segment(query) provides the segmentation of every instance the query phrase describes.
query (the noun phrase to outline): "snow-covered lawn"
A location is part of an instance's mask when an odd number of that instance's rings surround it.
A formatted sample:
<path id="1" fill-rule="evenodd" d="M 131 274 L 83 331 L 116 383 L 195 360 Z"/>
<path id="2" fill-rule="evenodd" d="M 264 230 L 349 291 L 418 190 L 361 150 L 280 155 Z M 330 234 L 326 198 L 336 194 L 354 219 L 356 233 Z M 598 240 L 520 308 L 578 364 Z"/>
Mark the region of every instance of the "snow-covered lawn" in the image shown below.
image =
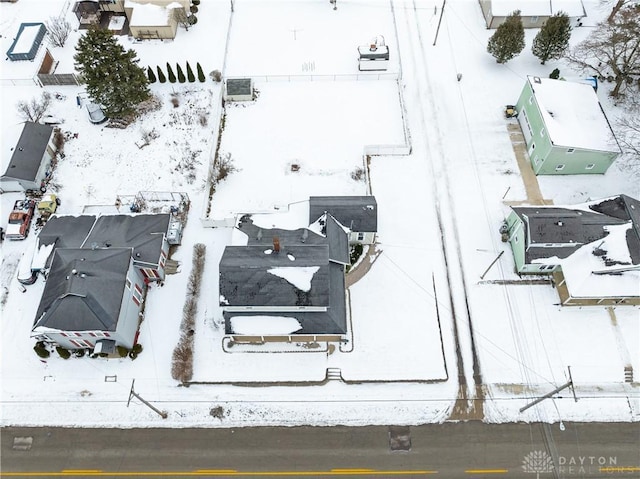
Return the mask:
<path id="1" fill-rule="evenodd" d="M 237 170 L 218 186 L 210 202 L 206 181 L 217 138 L 221 84 L 153 84 L 162 106 L 123 131 L 92 124 L 76 102 L 81 87 L 46 88 L 64 94 L 51 108 L 51 114 L 64 120 L 61 127 L 72 134 L 54 176 L 62 201 L 61 214 L 80 214 L 85 205 L 113 205 L 117 195 L 132 195 L 141 190 L 187 192 L 193 204 L 182 242 L 172 258 L 180 262 L 179 272 L 149 290 L 139 339 L 145 350 L 137 359 L 37 358 L 29 334 L 44 284 L 42 279 L 22 293 L 13 276 L 20 256 L 36 238 L 2 244 L 1 395 L 3 425 L 201 426 L 206 427 L 287 424 L 413 424 L 447 420 L 459 391 L 452 317 L 439 237 L 435 202 L 446 224 L 455 224 L 486 401 L 484 409 L 486 421 L 546 420 L 640 420 L 636 386 L 622 382 L 627 362 L 640 372 L 639 308 L 615 308 L 616 325 L 604 308 L 560 308 L 556 291 L 549 285 L 497 285 L 492 280 L 516 280 L 511 253 L 497 231 L 508 210 L 503 201 L 523 201 L 526 197 L 502 113 L 505 104 L 514 103 L 528 74 L 547 75 L 556 65 L 541 66 L 528 49 L 507 65 L 499 65 L 484 51 L 488 37 L 477 1 L 449 1 L 435 48 L 432 44 L 437 23 L 433 2 L 417 2 L 428 70 L 415 68 L 411 61 L 422 54 L 395 37 L 394 20 L 388 1 L 340 1 L 335 12 L 328 2 L 236 0 L 226 54 L 226 75 L 255 77 L 258 96 L 254 102 L 227 104 L 219 152 L 230 157 Z M 251 347 L 225 344 L 223 319 L 218 304 L 218 262 L 231 237 L 230 228 L 204 228 L 202 219 L 210 206 L 212 217 L 226 218 L 242 212 L 280 212 L 311 195 L 367 195 L 367 185 L 350 177 L 363 164 L 366 145 L 399 145 L 405 142 L 403 123 L 409 128 L 414 152 L 408 156 L 371 156 L 370 187 L 379 205 L 379 256 L 362 279 L 348 289 L 353 341 L 332 351 L 298 345 Z M 122 40 L 126 48 L 135 48 L 143 66 L 180 62 L 201 63 L 206 72 L 224 67 L 230 2 L 206 0 L 201 3 L 198 24 L 171 42 Z M 181 387 L 170 377 L 172 349 L 176 344 L 194 243 L 208 246 L 196 326 L 194 381 L 218 384 Z M 603 176 L 538 178 L 544 197 L 563 205 L 623 193 L 639 198 L 640 171 L 622 158 Z M 14 103 L 40 94 L 40 88 L 11 80 L 13 64 L 6 62 L 2 72 L 2 170 L 20 131 Z M 63 8 L 64 0 L 22 0 L 15 4 L 0 4 L 3 41 L 16 34 L 20 22 L 43 21 Z M 382 34 L 392 51 L 390 76 L 358 76 L 355 48 Z M 522 414 L 517 411 L 533 396 L 541 395 L 566 382 L 569 366 L 581 401 L 575 403 L 570 391 Z M 170 414 L 165 422 L 136 400 L 126 407 L 133 378 L 137 392 Z M 78 31 L 67 46 L 51 50 L 68 72 Z M 8 209 L 20 195 L 2 193 L 0 225 L 5 226 Z M 405 2 L 393 2 L 400 32 L 410 6 Z M 339 368 L 346 383 L 331 381 L 321 385 L 328 368 Z M 465 368 L 472 362 L 469 337 L 460 337 Z M 586 3 L 590 19 L 605 13 L 595 1 Z M 606 108 L 612 108 L 604 87 L 598 94 Z M 210 409 L 222 406 L 222 420 L 211 416 Z M 140 140 L 152 132 L 155 138 L 140 149 Z M 262 382 L 261 387 L 241 387 L 233 383 Z M 589 29 L 576 29 L 574 40 L 584 38 Z M 480 278 L 502 250 L 502 259 Z M 399 88 L 406 102 L 406 115 L 399 102 Z M 38 16 L 25 7 L 41 7 Z M 528 46 L 536 33 L 527 30 Z"/>

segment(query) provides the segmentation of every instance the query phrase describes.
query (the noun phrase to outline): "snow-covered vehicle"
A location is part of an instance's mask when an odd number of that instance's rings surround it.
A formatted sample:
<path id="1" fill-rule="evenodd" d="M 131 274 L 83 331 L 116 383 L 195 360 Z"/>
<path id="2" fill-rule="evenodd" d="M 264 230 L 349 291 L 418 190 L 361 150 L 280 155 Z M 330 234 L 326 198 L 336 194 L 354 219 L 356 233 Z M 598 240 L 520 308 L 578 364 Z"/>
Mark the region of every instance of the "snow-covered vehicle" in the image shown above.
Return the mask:
<path id="1" fill-rule="evenodd" d="M 10 214 L 5 236 L 7 239 L 14 240 L 22 240 L 26 238 L 29 232 L 31 221 L 33 217 L 35 209 L 35 200 L 25 199 L 23 200 L 17 200 L 14 204 L 13 210 Z"/>
<path id="2" fill-rule="evenodd" d="M 104 112 L 101 106 L 97 104 L 93 103 L 87 103 L 86 106 L 90 122 L 95 123 L 93 124 L 98 124 L 102 123 L 108 119 Z"/>

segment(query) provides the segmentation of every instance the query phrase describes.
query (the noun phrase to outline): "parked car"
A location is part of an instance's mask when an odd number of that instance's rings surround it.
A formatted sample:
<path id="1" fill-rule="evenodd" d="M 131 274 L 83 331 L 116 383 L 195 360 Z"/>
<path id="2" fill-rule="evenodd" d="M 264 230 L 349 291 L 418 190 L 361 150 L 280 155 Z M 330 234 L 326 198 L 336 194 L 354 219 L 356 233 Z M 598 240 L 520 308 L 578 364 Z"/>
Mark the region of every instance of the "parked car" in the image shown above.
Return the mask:
<path id="1" fill-rule="evenodd" d="M 86 103 L 86 107 L 90 121 L 95 124 L 99 124 L 104 122 L 108 119 L 100 105 L 93 103 Z"/>
<path id="2" fill-rule="evenodd" d="M 51 115 L 47 115 L 40 119 L 40 123 L 46 125 L 57 125 L 63 123 L 63 120 L 57 117 Z"/>
<path id="3" fill-rule="evenodd" d="M 23 254 L 19 262 L 16 275 L 18 282 L 24 285 L 30 285 L 35 283 L 37 279 L 37 272 L 32 269 L 32 262 L 37 244 L 37 242 L 33 241 L 30 247 Z"/>
<path id="4" fill-rule="evenodd" d="M 7 239 L 14 240 L 22 240 L 26 238 L 29 232 L 30 226 L 34 213 L 36 204 L 34 200 L 25 199 L 23 200 L 17 200 L 14 204 L 13 210 L 10 214 L 5 236 Z"/>

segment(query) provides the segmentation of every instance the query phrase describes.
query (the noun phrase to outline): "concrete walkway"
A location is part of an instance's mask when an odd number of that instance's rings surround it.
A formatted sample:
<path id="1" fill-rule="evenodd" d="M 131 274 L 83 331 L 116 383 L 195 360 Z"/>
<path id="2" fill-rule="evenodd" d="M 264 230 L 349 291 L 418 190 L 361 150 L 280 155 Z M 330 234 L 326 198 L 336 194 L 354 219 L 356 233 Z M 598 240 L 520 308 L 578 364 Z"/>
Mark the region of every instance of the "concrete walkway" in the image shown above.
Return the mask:
<path id="1" fill-rule="evenodd" d="M 362 259 L 359 263 L 346 274 L 346 287 L 348 288 L 357 282 L 366 274 L 382 252 L 382 250 L 378 249 L 378 245 L 374 244 L 369 246 L 369 249 L 366 257 Z"/>
<path id="2" fill-rule="evenodd" d="M 540 190 L 536 175 L 533 171 L 526 148 L 526 144 L 520 126 L 517 121 L 512 121 L 507 124 L 507 127 L 522 179 L 524 183 L 527 199 L 523 201 L 510 201 L 505 203 L 513 206 L 521 204 L 538 205 L 552 205 L 554 200 L 544 199 Z"/>

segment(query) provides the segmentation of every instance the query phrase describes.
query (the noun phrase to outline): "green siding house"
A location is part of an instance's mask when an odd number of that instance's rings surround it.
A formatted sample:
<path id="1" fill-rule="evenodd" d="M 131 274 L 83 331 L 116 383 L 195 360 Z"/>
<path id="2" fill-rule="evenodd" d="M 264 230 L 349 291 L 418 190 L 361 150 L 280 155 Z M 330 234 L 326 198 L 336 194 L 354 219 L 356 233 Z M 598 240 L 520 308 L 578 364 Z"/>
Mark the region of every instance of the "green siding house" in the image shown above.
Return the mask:
<path id="1" fill-rule="evenodd" d="M 522 129 L 531 163 L 534 174 L 604 174 L 621 152 L 620 148 L 594 90 L 589 84 L 535 77 L 528 77 L 516 106 L 518 113 L 518 120 Z"/>
<path id="2" fill-rule="evenodd" d="M 526 206 L 512 207 L 506 221 L 506 239 L 512 248 L 517 274 L 550 274 L 559 293 L 562 305 L 640 305 L 640 201 L 625 195 L 618 196 L 569 207 L 553 206 Z"/>

